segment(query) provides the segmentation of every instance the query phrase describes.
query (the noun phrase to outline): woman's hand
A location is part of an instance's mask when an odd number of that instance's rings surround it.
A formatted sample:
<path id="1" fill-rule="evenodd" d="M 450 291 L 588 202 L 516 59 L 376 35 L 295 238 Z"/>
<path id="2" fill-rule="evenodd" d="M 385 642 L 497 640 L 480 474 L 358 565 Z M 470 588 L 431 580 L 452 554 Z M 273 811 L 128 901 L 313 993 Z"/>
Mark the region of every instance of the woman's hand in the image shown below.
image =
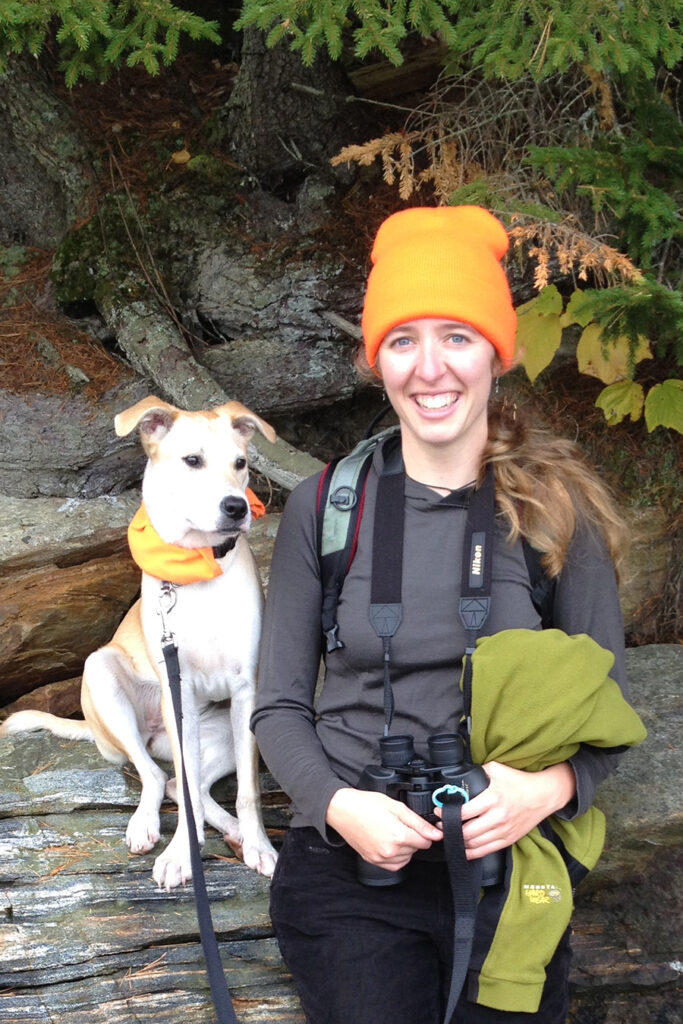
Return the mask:
<path id="1" fill-rule="evenodd" d="M 490 780 L 490 787 L 462 806 L 463 834 L 468 860 L 474 860 L 511 845 L 528 833 L 545 818 L 564 807 L 575 796 L 575 777 L 571 767 L 566 761 L 539 772 L 527 772 L 514 769 L 497 762 L 489 762 L 483 766 Z"/>
<path id="2" fill-rule="evenodd" d="M 326 823 L 333 828 L 368 862 L 391 871 L 397 871 L 407 864 L 416 850 L 429 848 L 433 842 L 443 839 L 442 832 L 404 804 L 383 794 L 343 787 L 335 793 L 327 808 Z"/>

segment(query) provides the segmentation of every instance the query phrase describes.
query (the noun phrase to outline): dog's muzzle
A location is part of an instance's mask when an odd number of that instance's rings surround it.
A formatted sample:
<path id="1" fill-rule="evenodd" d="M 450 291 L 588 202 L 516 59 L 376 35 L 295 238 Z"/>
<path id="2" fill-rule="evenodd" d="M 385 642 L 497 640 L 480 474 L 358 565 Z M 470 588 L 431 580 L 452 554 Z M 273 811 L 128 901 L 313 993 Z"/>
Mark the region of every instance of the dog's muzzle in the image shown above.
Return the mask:
<path id="1" fill-rule="evenodd" d="M 219 507 L 224 521 L 223 529 L 238 526 L 244 521 L 247 516 L 249 509 L 247 501 L 241 497 L 232 495 L 223 498 L 220 503 Z"/>

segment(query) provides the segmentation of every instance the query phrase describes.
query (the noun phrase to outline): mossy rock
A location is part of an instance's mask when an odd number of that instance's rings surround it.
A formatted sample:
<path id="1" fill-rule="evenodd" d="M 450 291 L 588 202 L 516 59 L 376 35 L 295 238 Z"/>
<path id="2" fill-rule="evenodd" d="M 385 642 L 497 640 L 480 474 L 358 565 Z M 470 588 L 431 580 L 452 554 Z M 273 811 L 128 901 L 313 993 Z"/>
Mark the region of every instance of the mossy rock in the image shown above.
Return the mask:
<path id="1" fill-rule="evenodd" d="M 125 198 L 109 195 L 102 201 L 97 214 L 82 226 L 67 233 L 55 253 L 51 276 L 54 283 L 58 302 L 67 307 L 74 304 L 93 302 L 99 279 L 106 278 L 111 282 L 122 280 L 137 264 L 135 250 L 127 229 L 132 227 L 135 236 L 140 236 L 139 225 L 144 225 L 145 215 Z"/>
<path id="2" fill-rule="evenodd" d="M 98 288 L 105 281 L 108 288 L 122 286 L 132 272 L 150 279 L 175 277 L 174 264 L 186 262 L 196 248 L 225 238 L 225 221 L 239 202 L 238 191 L 245 191 L 240 172 L 221 159 L 199 154 L 171 173 L 159 173 L 147 182 L 148 199 L 143 207 L 130 193 L 109 193 L 99 204 L 97 214 L 81 226 L 67 233 L 56 251 L 51 274 L 58 302 L 65 307 L 96 301 Z"/>

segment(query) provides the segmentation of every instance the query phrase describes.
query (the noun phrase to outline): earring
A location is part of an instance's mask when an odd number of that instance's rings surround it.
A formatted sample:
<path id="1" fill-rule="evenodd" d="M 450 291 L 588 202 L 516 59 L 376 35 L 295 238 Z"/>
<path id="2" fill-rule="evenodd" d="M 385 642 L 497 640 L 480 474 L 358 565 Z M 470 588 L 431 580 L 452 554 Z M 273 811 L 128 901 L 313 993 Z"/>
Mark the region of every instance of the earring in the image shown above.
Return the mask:
<path id="1" fill-rule="evenodd" d="M 494 394 L 497 398 L 498 397 L 500 393 L 500 379 L 498 376 L 495 379 L 494 390 Z"/>
<path id="2" fill-rule="evenodd" d="M 507 411 L 511 410 L 513 422 L 516 422 L 517 414 L 517 402 L 511 401 L 506 395 L 502 401 L 502 406 L 503 410 Z"/>

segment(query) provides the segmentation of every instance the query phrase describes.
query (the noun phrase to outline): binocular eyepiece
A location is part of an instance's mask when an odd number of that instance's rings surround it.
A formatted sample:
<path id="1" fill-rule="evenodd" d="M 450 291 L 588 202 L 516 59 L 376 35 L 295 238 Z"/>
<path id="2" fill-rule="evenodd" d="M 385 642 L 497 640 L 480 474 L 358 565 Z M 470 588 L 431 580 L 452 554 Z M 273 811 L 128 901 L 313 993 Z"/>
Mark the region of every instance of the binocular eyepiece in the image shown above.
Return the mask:
<path id="1" fill-rule="evenodd" d="M 427 741 L 429 756 L 429 764 L 430 768 L 446 767 L 460 765 L 465 759 L 465 747 L 462 737 L 457 734 L 449 733 L 441 733 L 429 737 Z M 383 737 L 379 740 L 381 765 L 390 768 L 404 768 L 417 759 L 414 747 L 414 738 L 409 734 Z"/>
<path id="2" fill-rule="evenodd" d="M 434 796 L 439 790 L 438 798 L 442 804 L 454 799 L 466 801 L 478 795 L 488 787 L 489 779 L 481 765 L 469 763 L 463 737 L 454 733 L 441 733 L 428 737 L 427 744 L 429 761 L 416 756 L 413 736 L 405 734 L 381 738 L 379 742 L 381 764 L 365 766 L 356 787 L 365 791 L 380 792 L 401 801 L 430 823 L 435 824 L 438 820 L 434 812 Z M 405 878 L 406 868 L 392 872 L 369 863 L 358 857 L 358 877 L 362 883 L 371 886 L 389 886 L 398 884 Z M 483 885 L 496 884 L 501 878 L 504 865 L 503 851 L 483 857 Z"/>

